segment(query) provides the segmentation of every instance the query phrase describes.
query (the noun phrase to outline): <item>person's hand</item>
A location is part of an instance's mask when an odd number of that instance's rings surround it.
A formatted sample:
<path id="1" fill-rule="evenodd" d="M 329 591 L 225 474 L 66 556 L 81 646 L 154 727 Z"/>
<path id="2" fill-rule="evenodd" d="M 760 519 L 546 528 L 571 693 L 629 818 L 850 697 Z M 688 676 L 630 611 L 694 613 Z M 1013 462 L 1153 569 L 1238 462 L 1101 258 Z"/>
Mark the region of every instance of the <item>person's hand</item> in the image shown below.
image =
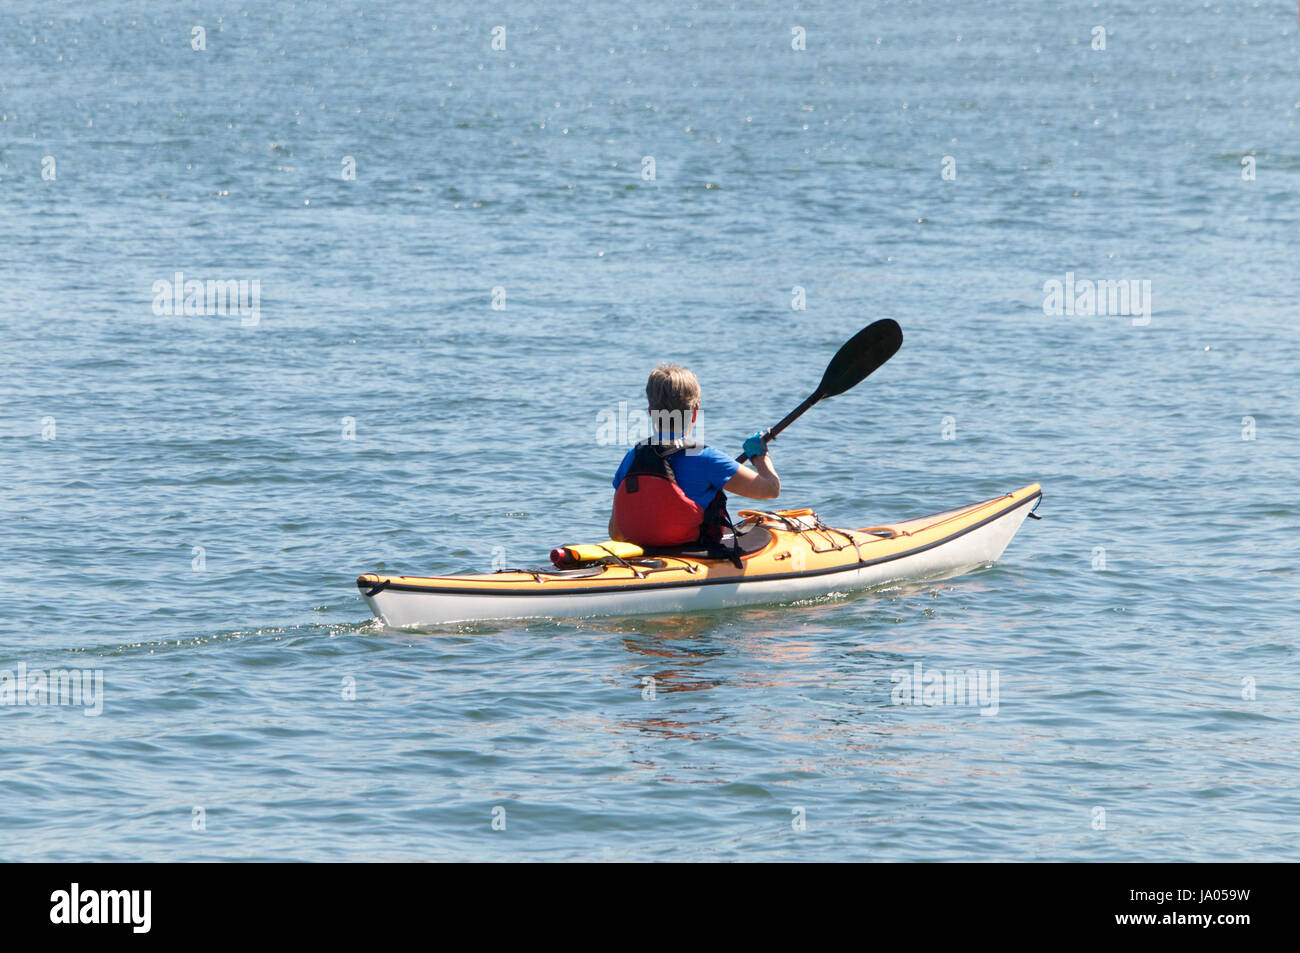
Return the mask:
<path id="1" fill-rule="evenodd" d="M 763 432 L 757 432 L 745 440 L 743 446 L 743 451 L 749 458 L 753 459 L 765 455 L 767 452 Z"/>

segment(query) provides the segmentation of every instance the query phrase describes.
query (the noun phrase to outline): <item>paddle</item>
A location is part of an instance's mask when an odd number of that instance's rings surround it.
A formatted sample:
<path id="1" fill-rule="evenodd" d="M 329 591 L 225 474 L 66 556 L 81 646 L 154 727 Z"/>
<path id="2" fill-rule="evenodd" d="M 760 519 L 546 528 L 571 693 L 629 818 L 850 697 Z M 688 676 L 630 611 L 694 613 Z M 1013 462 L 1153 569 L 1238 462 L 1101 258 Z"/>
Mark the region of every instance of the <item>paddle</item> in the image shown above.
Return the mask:
<path id="1" fill-rule="evenodd" d="M 821 400 L 844 393 L 855 386 L 879 368 L 900 349 L 903 339 L 901 327 L 893 319 L 882 319 L 871 324 L 860 331 L 842 346 L 830 362 L 817 389 L 795 409 L 764 435 L 764 445 L 773 440 L 790 424 Z M 743 464 L 749 457 L 743 452 L 736 460 Z"/>

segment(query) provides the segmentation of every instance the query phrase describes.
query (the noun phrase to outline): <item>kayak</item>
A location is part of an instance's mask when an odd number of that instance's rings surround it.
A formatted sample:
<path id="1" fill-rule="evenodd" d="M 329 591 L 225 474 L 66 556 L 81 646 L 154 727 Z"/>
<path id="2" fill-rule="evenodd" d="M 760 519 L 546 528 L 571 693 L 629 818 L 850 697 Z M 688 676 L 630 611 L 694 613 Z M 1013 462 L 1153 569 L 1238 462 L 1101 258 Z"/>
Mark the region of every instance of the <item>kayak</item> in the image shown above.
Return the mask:
<path id="1" fill-rule="evenodd" d="M 680 547 L 669 550 L 646 550 L 617 544 L 557 548 L 552 559 L 569 566 L 525 570 L 508 569 L 493 573 L 423 577 L 369 573 L 358 576 L 357 587 L 374 615 L 390 628 L 417 628 L 457 622 L 542 618 L 565 618 L 683 612 L 795 601 L 915 580 L 942 578 L 995 562 L 1041 499 L 1041 487 L 1036 483 L 995 498 L 929 516 L 852 531 L 825 526 L 812 510 L 739 511 L 736 533 L 710 549 Z"/>

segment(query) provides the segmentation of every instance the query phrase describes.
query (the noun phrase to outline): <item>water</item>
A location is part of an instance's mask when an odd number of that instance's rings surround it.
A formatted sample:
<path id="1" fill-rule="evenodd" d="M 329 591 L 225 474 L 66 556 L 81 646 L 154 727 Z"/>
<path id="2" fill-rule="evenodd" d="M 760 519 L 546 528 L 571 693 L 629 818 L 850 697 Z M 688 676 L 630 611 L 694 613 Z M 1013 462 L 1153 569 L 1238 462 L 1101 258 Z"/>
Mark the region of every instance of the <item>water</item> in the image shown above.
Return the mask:
<path id="1" fill-rule="evenodd" d="M 1112 8 L 1028 3 L 880 3 L 844 8 L 596 5 L 369 9 L 313 3 L 226 14 L 115 2 L 82 5 L 82 16 L 29 4 L 0 18 L 0 310 L 5 328 L 0 410 L 1 667 L 101 669 L 102 715 L 70 707 L 0 707 L 2 859 L 443 859 L 1296 860 L 1297 651 L 1296 365 L 1297 18 L 1283 5 Z M 883 315 L 903 324 L 904 350 L 861 388 L 807 414 L 773 447 L 788 506 L 813 504 L 830 524 L 860 525 L 935 512 L 1041 480 L 1044 522 L 1026 524 L 999 565 L 948 581 L 801 605 L 663 618 L 469 625 L 427 635 L 382 632 L 355 593 L 359 571 L 488 571 L 497 546 L 511 564 L 540 564 L 553 543 L 602 536 L 620 449 L 597 441 L 597 414 L 639 404 L 646 371 L 663 357 L 694 367 L 703 384 L 702 437 L 729 450 L 803 399 L 840 341 Z M 1044 315 L 1044 283 L 1064 276 L 1151 281 L 1151 319 Z M 999 710 L 891 705 L 893 675 L 925 668 L 996 670 Z M 153 283 L 189 277 L 259 281 L 257 324 L 233 316 L 155 314 Z M 1090 48 L 1094 25 L 1110 29 L 1105 52 Z M 507 50 L 491 50 L 492 27 L 505 23 Z"/>

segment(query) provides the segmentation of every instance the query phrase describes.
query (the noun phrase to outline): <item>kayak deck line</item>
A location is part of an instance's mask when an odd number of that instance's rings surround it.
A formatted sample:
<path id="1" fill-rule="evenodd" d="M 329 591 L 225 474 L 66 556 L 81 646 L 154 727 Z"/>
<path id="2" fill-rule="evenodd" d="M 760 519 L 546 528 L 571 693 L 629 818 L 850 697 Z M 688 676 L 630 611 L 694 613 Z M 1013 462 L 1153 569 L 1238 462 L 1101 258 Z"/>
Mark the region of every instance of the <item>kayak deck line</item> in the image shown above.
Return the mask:
<path id="1" fill-rule="evenodd" d="M 697 558 L 660 553 L 645 560 L 589 566 L 571 570 L 505 570 L 490 574 L 422 577 L 366 573 L 355 581 L 369 607 L 385 624 L 402 627 L 507 618 L 574 617 L 595 614 L 630 614 L 701 609 L 797 599 L 837 590 L 842 581 L 850 588 L 864 588 L 892 581 L 931 577 L 996 560 L 1043 495 L 1037 483 L 998 497 L 929 516 L 856 530 L 835 529 L 822 524 L 795 526 L 794 515 L 811 511 L 786 510 L 775 513 L 746 511 L 746 522 L 766 528 L 771 537 L 764 546 L 744 556 L 739 570 L 727 559 Z M 848 541 L 838 547 L 831 534 Z M 820 549 L 813 536 L 831 545 Z"/>

